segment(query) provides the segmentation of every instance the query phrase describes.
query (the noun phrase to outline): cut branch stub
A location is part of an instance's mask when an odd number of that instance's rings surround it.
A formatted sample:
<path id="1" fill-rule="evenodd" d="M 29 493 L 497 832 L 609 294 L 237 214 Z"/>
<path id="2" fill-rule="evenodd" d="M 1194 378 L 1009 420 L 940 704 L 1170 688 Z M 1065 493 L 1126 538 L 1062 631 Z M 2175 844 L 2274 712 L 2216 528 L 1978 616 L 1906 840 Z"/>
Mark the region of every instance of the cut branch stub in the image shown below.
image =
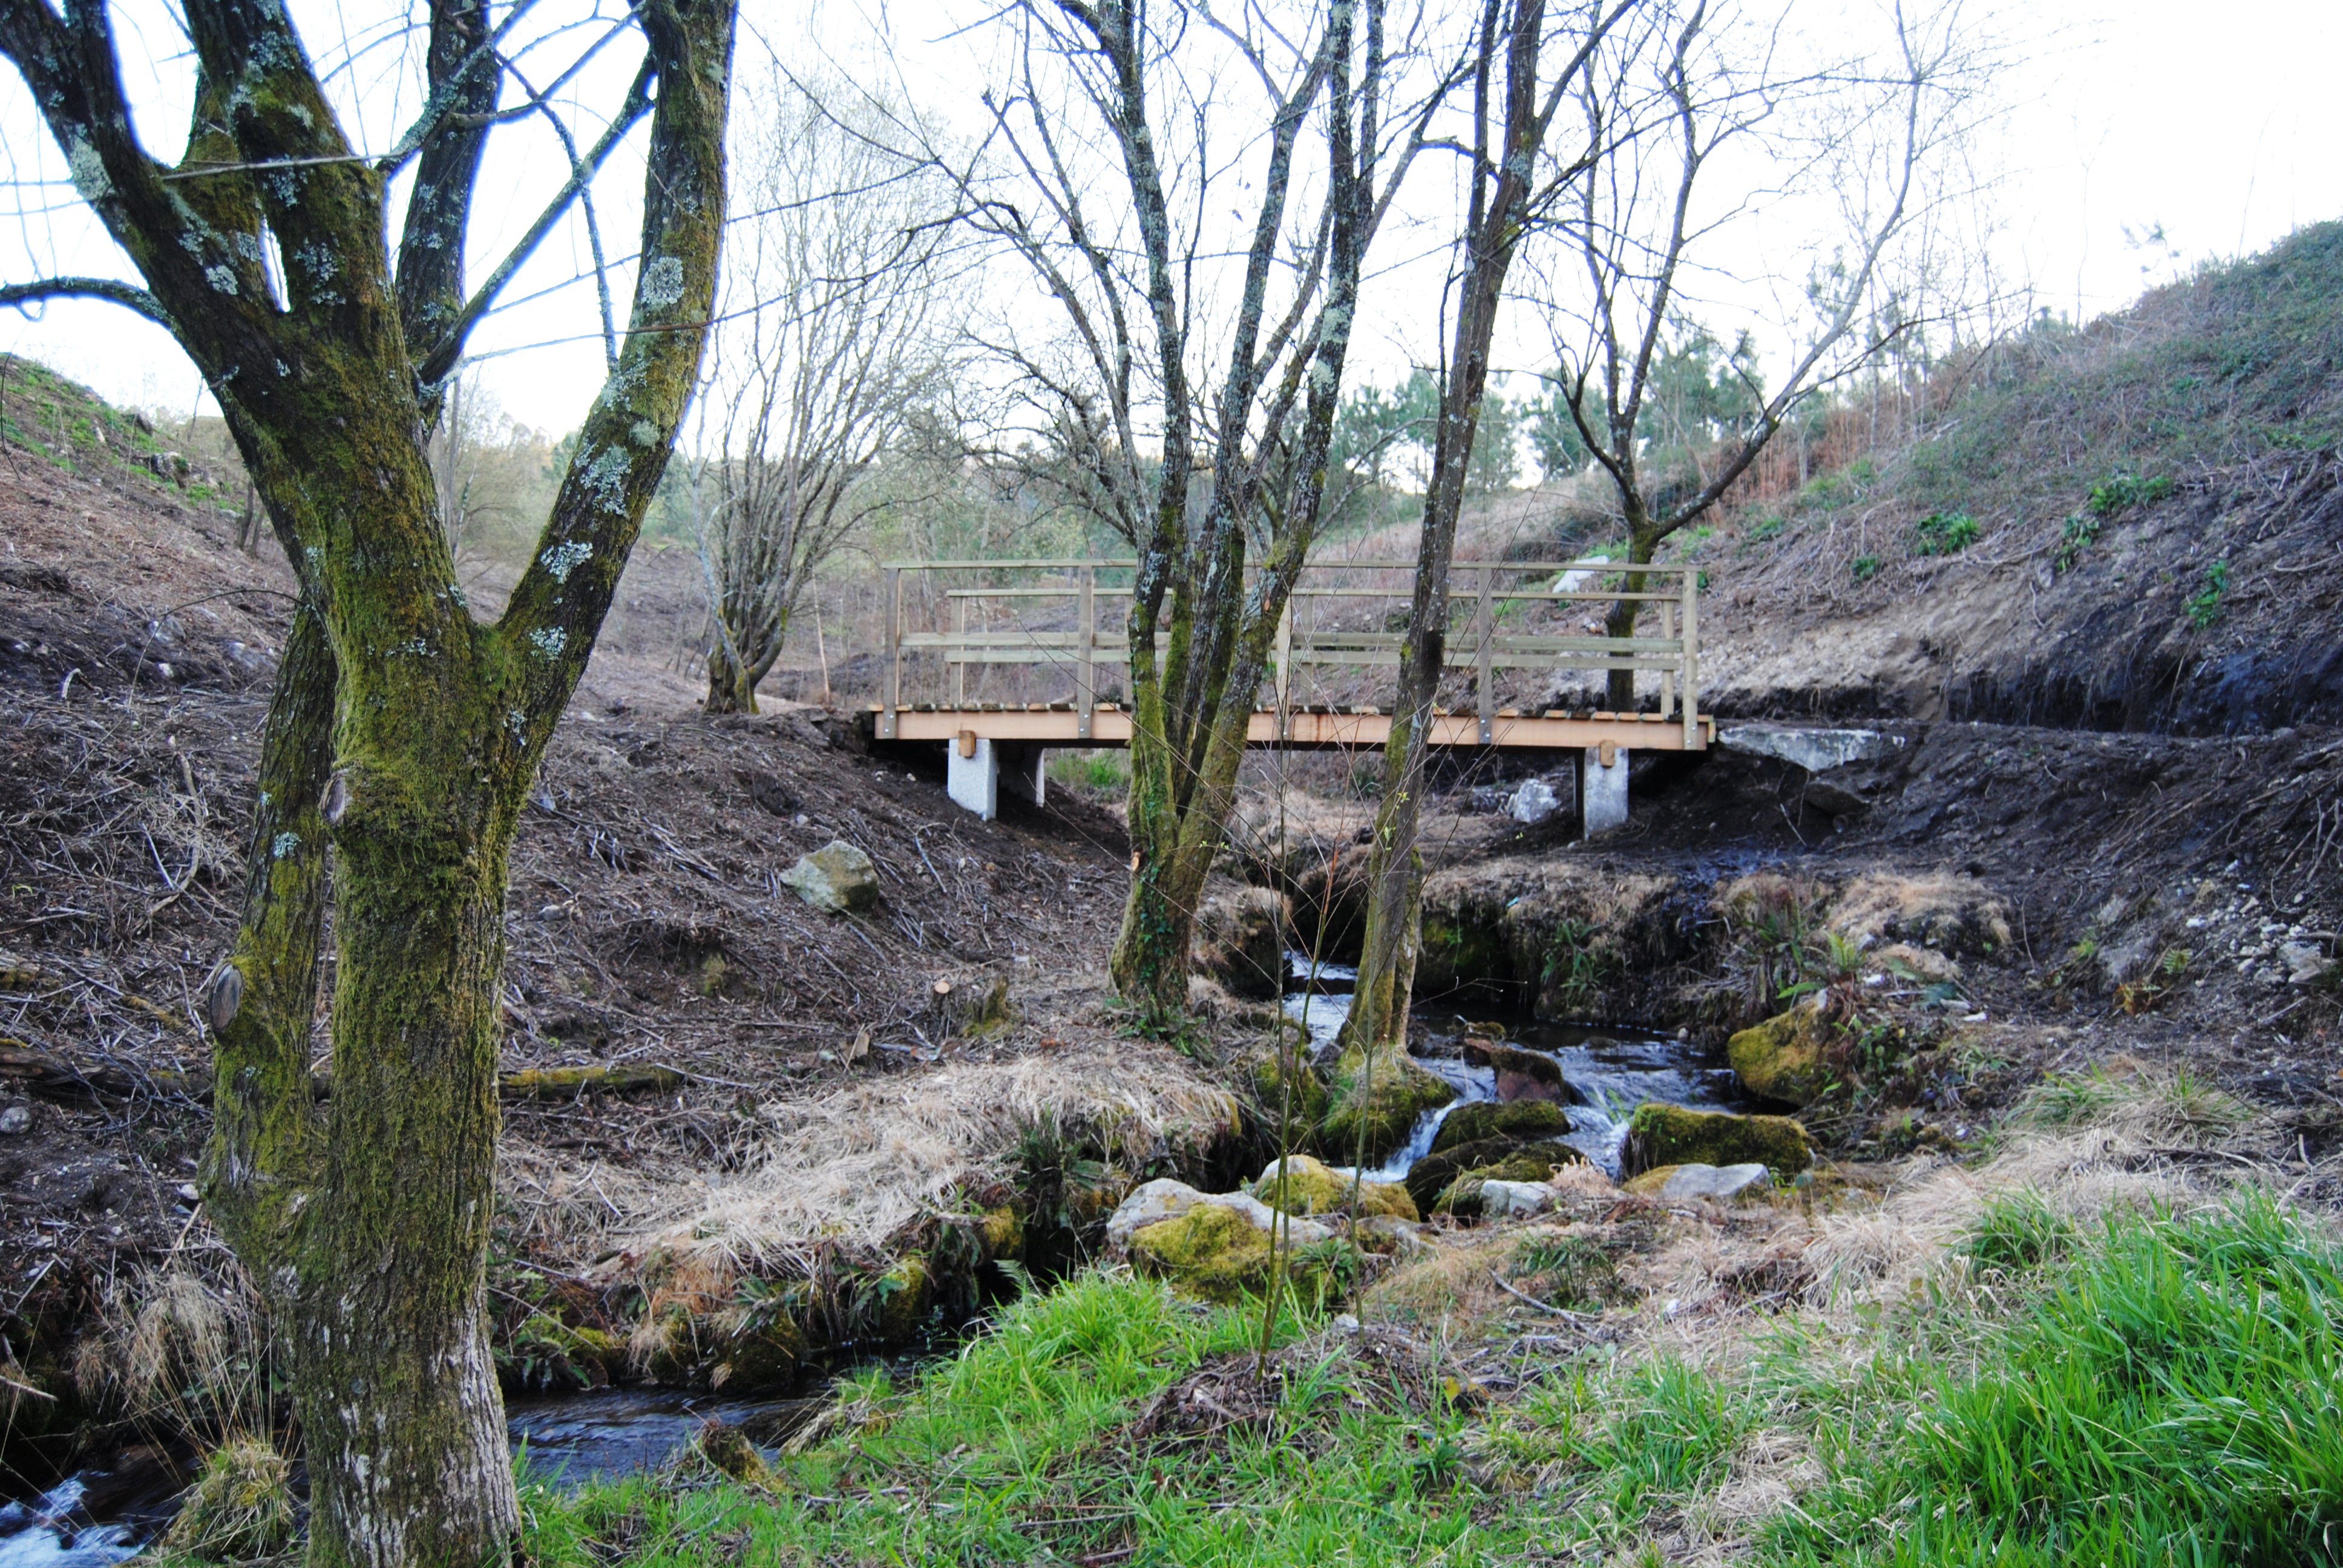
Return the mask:
<path id="1" fill-rule="evenodd" d="M 206 999 L 205 1010 L 210 1028 L 216 1034 L 226 1030 L 238 1013 L 245 990 L 245 981 L 241 970 L 232 964 L 223 964 L 214 977 Z"/>

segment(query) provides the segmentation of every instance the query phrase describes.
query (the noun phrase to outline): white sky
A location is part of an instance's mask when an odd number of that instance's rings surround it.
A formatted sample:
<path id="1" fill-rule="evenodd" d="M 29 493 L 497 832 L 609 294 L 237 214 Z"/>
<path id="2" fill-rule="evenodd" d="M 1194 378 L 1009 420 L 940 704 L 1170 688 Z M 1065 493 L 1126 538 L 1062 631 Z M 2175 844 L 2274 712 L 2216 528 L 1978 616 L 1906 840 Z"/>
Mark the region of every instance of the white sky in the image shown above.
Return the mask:
<path id="1" fill-rule="evenodd" d="M 1995 260 L 2004 275 L 2029 280 L 2043 303 L 2082 317 L 2107 311 L 2195 262 L 2257 251 L 2300 225 L 2343 216 L 2343 97 L 2332 89 L 2333 63 L 2343 56 L 2343 7 L 2331 0 L 2235 0 L 2213 13 L 2198 0 L 2038 0 L 2026 15 L 2007 14 L 2030 39 L 2006 87 L 2012 109 L 1983 156 L 2006 172 L 1994 196 L 2003 236 Z M 0 310 L 0 348 L 42 358 L 115 400 L 185 411 L 198 400 L 198 378 L 165 333 L 113 307 L 53 304 L 39 321 Z M 553 432 L 573 427 L 601 382 L 590 287 L 497 318 L 474 340 L 475 350 L 582 337 L 487 361 L 482 374 L 509 416 Z M 830 0 L 814 25 L 833 54 L 858 55 L 874 15 L 905 50 L 917 101 L 956 125 L 973 122 L 983 47 L 940 36 L 973 13 L 960 4 Z M 68 212 L 21 220 L 0 236 L 0 280 L 21 281 L 45 271 L 126 274 L 123 260 L 93 225 Z M 480 204 L 495 226 L 516 233 L 538 209 L 549 141 L 532 152 L 517 146 L 488 169 Z M 10 174 L 56 173 L 60 161 L 33 125 L 22 85 L 10 77 L 0 89 L 0 128 Z M 1353 377 L 1384 380 L 1427 347 L 1409 320 L 1386 318 L 1380 337 L 1361 342 Z M 639 165 L 606 176 L 605 240 L 613 256 L 632 250 Z M 790 52 L 803 10 L 780 0 L 743 0 L 744 47 L 760 36 Z M 583 267 L 585 239 L 574 224 L 516 284 L 515 295 Z M 176 43 L 154 0 L 116 0 L 141 37 Z M 412 106 L 368 101 L 367 144 L 380 146 Z M 135 95 L 172 97 L 169 65 L 130 80 Z M 184 119 L 176 110 L 146 117 L 152 150 L 171 156 L 162 126 Z M 2139 247 L 2126 239 L 2160 223 L 2169 247 Z M 630 61 L 593 96 L 603 105 L 615 100 Z M 484 236 L 473 253 L 483 269 L 498 247 Z M 43 195 L 18 186 L 19 211 Z"/>

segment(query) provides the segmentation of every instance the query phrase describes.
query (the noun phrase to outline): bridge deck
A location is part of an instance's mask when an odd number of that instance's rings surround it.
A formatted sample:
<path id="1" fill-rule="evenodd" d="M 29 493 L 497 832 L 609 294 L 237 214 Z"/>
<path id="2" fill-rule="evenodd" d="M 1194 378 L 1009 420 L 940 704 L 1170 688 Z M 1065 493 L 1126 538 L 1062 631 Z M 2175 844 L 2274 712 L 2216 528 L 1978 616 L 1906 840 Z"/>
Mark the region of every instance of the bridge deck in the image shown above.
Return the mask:
<path id="1" fill-rule="evenodd" d="M 1439 749 L 1601 749 L 1607 764 L 1613 749 L 1705 750 L 1715 722 L 1699 711 L 1698 572 L 1688 565 L 1624 565 L 1599 559 L 1554 561 L 1457 560 L 1452 570 L 1445 668 L 1472 675 L 1473 711 L 1438 710 L 1427 742 Z M 1128 639 L 1098 612 L 1101 599 L 1128 599 L 1132 587 L 1101 579 L 1130 576 L 1133 559 L 907 560 L 886 563 L 885 699 L 870 713 L 870 735 L 879 741 L 954 742 L 964 758 L 980 739 L 1023 747 L 1127 747 L 1132 715 L 1114 700 L 1100 700 L 1099 676 L 1128 660 Z M 1270 677 L 1275 700 L 1251 714 L 1249 745 L 1304 749 L 1378 748 L 1387 740 L 1393 719 L 1382 708 L 1333 706 L 1311 699 L 1319 669 L 1365 673 L 1399 665 L 1414 563 L 1403 560 L 1346 559 L 1309 562 L 1278 627 Z M 1658 712 L 1522 711 L 1494 707 L 1500 670 L 1647 672 L 1657 675 Z M 970 702 L 970 681 L 991 682 L 1001 666 L 1025 666 L 1034 685 L 1071 678 L 1072 700 Z M 1623 601 L 1639 602 L 1657 623 L 1631 637 L 1603 636 L 1599 616 Z M 907 578 L 929 586 L 907 598 Z"/>
<path id="2" fill-rule="evenodd" d="M 1704 749 L 1714 740 L 1715 720 L 1701 715 L 1689 736 L 1680 718 L 1655 713 L 1566 712 L 1555 709 L 1532 715 L 1504 709 L 1483 719 L 1477 714 L 1436 713 L 1427 744 L 1439 749 L 1566 749 L 1611 746 L 1634 749 Z M 921 705 L 892 710 L 875 707 L 869 713 L 875 739 L 953 743 L 964 736 L 991 741 L 1059 747 L 1118 748 L 1130 744 L 1131 715 L 1114 704 L 1100 704 L 1085 718 L 1069 703 L 1015 706 L 995 704 L 957 708 Z M 1250 717 L 1248 744 L 1299 750 L 1381 748 L 1388 739 L 1392 719 L 1384 710 L 1321 709 L 1288 712 L 1282 737 L 1274 709 L 1259 709 Z"/>

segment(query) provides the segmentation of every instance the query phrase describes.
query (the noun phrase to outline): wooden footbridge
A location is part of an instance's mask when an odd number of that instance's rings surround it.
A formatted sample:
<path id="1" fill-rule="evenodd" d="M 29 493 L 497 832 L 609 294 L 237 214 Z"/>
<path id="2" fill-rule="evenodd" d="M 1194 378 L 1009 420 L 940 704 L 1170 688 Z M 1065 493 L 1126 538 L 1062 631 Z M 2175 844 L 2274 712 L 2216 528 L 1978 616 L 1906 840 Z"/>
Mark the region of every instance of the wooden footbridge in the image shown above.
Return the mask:
<path id="1" fill-rule="evenodd" d="M 946 745 L 953 799 L 990 818 L 1001 789 L 1039 801 L 1046 749 L 1128 746 L 1132 718 L 1118 698 L 1128 658 L 1124 618 L 1134 559 L 905 560 L 887 563 L 884 698 L 867 716 L 874 741 Z M 1621 565 L 1594 561 L 1457 561 L 1453 568 L 1447 666 L 1474 675 L 1473 709 L 1437 709 L 1428 742 L 1433 748 L 1575 753 L 1581 759 L 1581 819 L 1590 832 L 1625 818 L 1626 753 L 1634 749 L 1704 750 L 1714 740 L 1714 720 L 1698 711 L 1698 571 L 1680 565 L 1635 568 L 1660 588 L 1624 592 Z M 1326 700 L 1330 683 L 1353 699 L 1373 671 L 1399 665 L 1413 562 L 1332 559 L 1307 566 L 1278 630 L 1267 699 L 1250 717 L 1251 745 L 1297 749 L 1380 749 L 1388 739 L 1392 715 L 1375 705 Z M 1497 707 L 1499 671 L 1656 671 L 1656 709 L 1634 712 Z M 1613 638 L 1590 616 L 1624 598 L 1644 602 L 1644 635 Z"/>

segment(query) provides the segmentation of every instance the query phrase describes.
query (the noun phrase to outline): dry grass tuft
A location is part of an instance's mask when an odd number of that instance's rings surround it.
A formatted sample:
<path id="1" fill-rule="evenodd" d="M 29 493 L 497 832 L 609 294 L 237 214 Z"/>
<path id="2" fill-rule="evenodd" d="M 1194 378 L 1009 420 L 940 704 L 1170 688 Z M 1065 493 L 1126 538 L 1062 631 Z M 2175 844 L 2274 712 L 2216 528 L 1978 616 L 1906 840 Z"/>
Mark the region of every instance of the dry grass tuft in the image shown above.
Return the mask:
<path id="1" fill-rule="evenodd" d="M 1840 892 L 1827 915 L 1829 927 L 1849 940 L 1913 938 L 1949 952 L 1982 947 L 2005 948 L 2013 938 L 2006 906 L 1974 878 L 1951 872 L 1912 876 L 1875 873 L 1857 878 Z"/>
<path id="2" fill-rule="evenodd" d="M 77 1341 L 74 1363 L 75 1384 L 85 1400 L 138 1424 L 173 1434 L 266 1432 L 271 1429 L 273 1368 L 278 1349 L 264 1307 L 241 1268 L 223 1246 L 198 1253 L 202 1265 L 186 1254 L 117 1277 L 96 1329 Z"/>
<path id="3" fill-rule="evenodd" d="M 970 1179 L 1006 1176 L 1022 1131 L 1051 1123 L 1134 1166 L 1155 1154 L 1196 1151 L 1239 1130 L 1238 1101 L 1167 1047 L 1136 1040 L 1060 1050 L 993 1064 L 956 1064 L 912 1079 L 880 1078 L 774 1112 L 768 1148 L 744 1174 L 672 1183 L 632 1239 L 637 1247 L 672 1254 L 719 1256 L 737 1271 L 764 1272 L 825 1243 L 872 1248 L 946 1203 Z"/>

